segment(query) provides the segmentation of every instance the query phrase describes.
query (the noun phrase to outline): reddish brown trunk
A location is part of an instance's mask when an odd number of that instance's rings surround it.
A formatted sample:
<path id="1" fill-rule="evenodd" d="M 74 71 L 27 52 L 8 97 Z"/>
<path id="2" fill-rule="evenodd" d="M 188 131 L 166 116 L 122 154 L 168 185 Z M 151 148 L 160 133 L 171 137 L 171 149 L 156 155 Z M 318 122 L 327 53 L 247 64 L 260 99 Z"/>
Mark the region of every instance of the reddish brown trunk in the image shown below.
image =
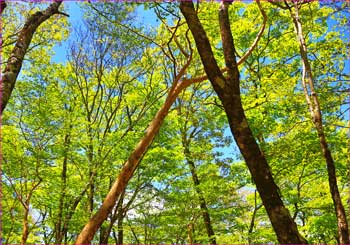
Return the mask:
<path id="1" fill-rule="evenodd" d="M 251 174 L 269 217 L 278 239 L 280 243 L 308 243 L 299 233 L 296 225 L 282 201 L 279 192 L 279 190 L 273 179 L 270 169 L 265 158 L 253 136 L 244 113 L 240 96 L 239 73 L 235 57 L 235 53 L 232 35 L 229 23 L 228 12 L 228 3 L 222 3 L 219 12 L 219 17 L 222 40 L 226 66 L 228 69 L 228 79 L 225 78 L 219 68 L 213 54 L 209 41 L 196 13 L 192 2 L 181 2 L 180 8 L 193 35 L 205 70 L 215 90 L 223 104 L 225 111 L 227 115 L 230 127 L 236 142 L 245 160 Z"/>
<path id="2" fill-rule="evenodd" d="M 296 1 L 295 4 L 294 13 L 290 10 L 294 25 L 295 30 L 299 44 L 300 53 L 302 58 L 303 70 L 302 83 L 306 100 L 308 105 L 312 120 L 317 131 L 323 155 L 326 161 L 330 191 L 334 205 L 337 220 L 339 240 L 341 244 L 350 244 L 348 225 L 344 207 L 340 195 L 337 183 L 335 164 L 324 133 L 321 109 L 317 93 L 314 86 L 313 76 L 311 66 L 309 62 L 307 51 L 307 46 L 303 34 L 301 21 L 299 15 L 298 5 Z"/>
<path id="3" fill-rule="evenodd" d="M 95 233 L 105 220 L 115 204 L 120 195 L 125 189 L 128 182 L 131 178 L 142 158 L 158 132 L 170 108 L 181 91 L 192 83 L 190 80 L 179 81 L 190 63 L 191 58 L 190 58 L 175 79 L 173 86 L 170 90 L 165 102 L 159 110 L 147 129 L 144 137 L 140 141 L 130 155 L 128 159 L 124 164 L 117 178 L 96 214 L 93 216 L 85 226 L 79 235 L 75 243 L 78 244 L 88 244 L 93 238 Z"/>

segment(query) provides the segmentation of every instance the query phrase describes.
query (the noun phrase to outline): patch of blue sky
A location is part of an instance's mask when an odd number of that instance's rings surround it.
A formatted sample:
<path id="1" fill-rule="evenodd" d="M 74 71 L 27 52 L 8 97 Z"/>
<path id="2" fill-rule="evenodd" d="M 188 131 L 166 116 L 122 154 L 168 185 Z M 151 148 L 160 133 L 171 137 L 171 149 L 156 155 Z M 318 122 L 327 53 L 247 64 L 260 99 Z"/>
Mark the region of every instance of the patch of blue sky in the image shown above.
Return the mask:
<path id="1" fill-rule="evenodd" d="M 68 1 L 64 3 L 65 11 L 69 16 L 70 29 L 70 33 L 68 39 L 58 44 L 54 48 L 55 54 L 52 58 L 52 61 L 58 63 L 65 63 L 67 60 L 67 53 L 69 48 L 69 44 L 75 38 L 74 29 L 83 23 L 84 10 L 82 9 L 81 5 L 84 4 L 83 1 Z M 146 9 L 143 3 L 136 7 L 135 16 L 136 14 L 136 22 L 140 25 L 145 28 L 145 32 L 155 28 L 159 25 L 159 21 L 152 9 Z M 122 4 L 129 4 L 127 3 L 119 3 Z"/>
<path id="2" fill-rule="evenodd" d="M 66 7 L 65 11 L 69 16 L 69 22 L 71 27 L 70 28 L 71 30 L 69 36 L 67 40 L 63 41 L 59 44 L 57 44 L 54 48 L 55 55 L 52 57 L 52 61 L 56 63 L 65 63 L 67 60 L 67 54 L 69 46 L 70 40 L 71 42 L 73 37 L 74 38 L 73 32 L 74 28 L 82 24 L 83 16 L 83 10 L 81 9 L 81 5 L 82 4 L 77 1 L 68 1 L 64 3 L 65 9 Z"/>

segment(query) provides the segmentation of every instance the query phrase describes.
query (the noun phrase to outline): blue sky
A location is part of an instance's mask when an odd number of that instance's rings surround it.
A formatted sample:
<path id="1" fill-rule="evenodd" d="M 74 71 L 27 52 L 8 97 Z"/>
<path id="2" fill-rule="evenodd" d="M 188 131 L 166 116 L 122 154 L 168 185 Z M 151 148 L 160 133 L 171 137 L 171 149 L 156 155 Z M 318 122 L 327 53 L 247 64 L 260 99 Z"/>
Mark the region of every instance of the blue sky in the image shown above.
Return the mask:
<path id="1" fill-rule="evenodd" d="M 83 12 L 80 6 L 85 3 L 77 1 L 68 1 L 63 3 L 66 9 L 65 11 L 69 16 L 69 22 L 71 26 L 72 30 L 70 33 L 70 37 L 65 41 L 58 45 L 54 46 L 55 55 L 52 59 L 53 61 L 58 63 L 62 63 L 66 62 L 66 57 L 69 43 L 74 35 L 73 31 L 73 27 L 78 26 L 82 23 L 83 16 Z M 152 10 L 145 10 L 142 4 L 136 9 L 136 13 L 138 17 L 138 22 L 146 25 L 150 27 L 156 27 L 159 23 L 157 20 L 156 16 Z M 124 2 L 120 4 L 125 4 Z"/>
<path id="2" fill-rule="evenodd" d="M 81 24 L 83 17 L 83 12 L 79 5 L 83 4 L 76 1 L 68 1 L 64 3 L 66 8 L 65 12 L 70 15 L 69 20 L 72 30 L 73 31 L 73 27 Z M 156 16 L 152 10 L 145 10 L 142 4 L 136 10 L 137 19 L 138 17 L 138 22 L 143 24 L 149 27 L 156 27 L 159 23 L 157 20 Z M 56 45 L 54 49 L 56 54 L 52 59 L 55 62 L 65 63 L 67 59 L 66 57 L 69 43 L 74 36 L 74 33 L 70 31 L 70 38 L 66 41 L 62 42 L 60 45 Z M 238 149 L 234 141 L 229 148 L 220 148 L 222 149 L 217 148 L 214 150 L 224 153 L 224 157 L 231 157 L 237 160 L 236 156 Z M 350 59 L 345 62 L 346 70 L 350 70 Z M 331 27 L 335 24 L 334 20 L 329 19 L 327 24 Z M 225 131 L 225 136 L 231 136 L 231 132 L 228 127 Z M 343 38 L 349 39 L 349 28 L 345 32 L 345 37 Z M 124 2 L 119 4 L 125 4 Z"/>

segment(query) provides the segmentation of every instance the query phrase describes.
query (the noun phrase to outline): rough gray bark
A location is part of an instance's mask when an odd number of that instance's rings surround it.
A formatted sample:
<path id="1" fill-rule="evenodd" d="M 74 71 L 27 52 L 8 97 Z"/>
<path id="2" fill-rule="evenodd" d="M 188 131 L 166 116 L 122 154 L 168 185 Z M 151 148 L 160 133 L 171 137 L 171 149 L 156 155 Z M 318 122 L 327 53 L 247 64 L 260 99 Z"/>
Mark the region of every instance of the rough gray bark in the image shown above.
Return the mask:
<path id="1" fill-rule="evenodd" d="M 235 55 L 235 50 L 231 31 L 229 23 L 228 10 L 229 3 L 221 3 L 219 14 L 219 18 L 225 61 L 229 77 L 225 78 L 219 68 L 215 59 L 208 39 L 195 10 L 192 2 L 181 1 L 180 8 L 192 33 L 206 73 L 213 87 L 222 103 L 228 119 L 231 131 L 248 167 L 269 217 L 278 239 L 280 243 L 288 243 L 303 244 L 308 243 L 299 233 L 296 225 L 282 201 L 280 195 L 278 187 L 275 183 L 269 167 L 265 157 L 259 148 L 246 119 L 242 105 L 240 96 L 239 73 Z"/>
<path id="2" fill-rule="evenodd" d="M 33 36 L 37 29 L 41 24 L 52 16 L 56 14 L 62 14 L 68 16 L 58 10 L 63 0 L 54 2 L 48 6 L 48 8 L 42 11 L 39 11 L 29 16 L 24 25 L 18 36 L 15 46 L 12 51 L 8 60 L 7 61 L 6 66 L 3 72 L 0 83 L 0 92 L 1 114 L 6 106 L 10 98 L 12 92 L 15 86 L 15 84 L 23 63 L 24 57 L 31 42 Z M 4 1 L 1 1 L 1 13 L 6 5 Z"/>

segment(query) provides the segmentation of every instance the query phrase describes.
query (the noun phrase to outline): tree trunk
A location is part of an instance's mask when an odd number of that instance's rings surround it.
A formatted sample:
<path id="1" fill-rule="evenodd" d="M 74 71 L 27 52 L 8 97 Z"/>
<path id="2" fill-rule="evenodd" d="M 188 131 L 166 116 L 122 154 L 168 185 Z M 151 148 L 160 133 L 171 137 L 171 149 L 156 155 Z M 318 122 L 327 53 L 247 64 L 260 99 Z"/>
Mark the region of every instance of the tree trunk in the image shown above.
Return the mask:
<path id="1" fill-rule="evenodd" d="M 124 217 L 123 212 L 123 208 L 122 204 L 118 206 L 118 212 L 117 210 L 118 214 L 117 224 L 118 230 L 118 238 L 117 236 L 118 240 L 118 244 L 123 244 L 123 221 Z"/>
<path id="2" fill-rule="evenodd" d="M 193 234 L 194 226 L 193 222 L 192 222 L 187 225 L 188 235 L 188 243 L 190 244 L 194 244 L 193 238 Z"/>
<path id="3" fill-rule="evenodd" d="M 63 228 L 62 230 L 63 213 L 65 197 L 66 197 L 67 173 L 68 152 L 68 148 L 70 143 L 70 137 L 69 133 L 65 135 L 64 144 L 64 156 L 61 175 L 62 186 L 61 187 L 61 194 L 59 202 L 58 214 L 55 233 L 55 243 L 60 245 L 64 237 Z"/>
<path id="4" fill-rule="evenodd" d="M 0 14 L 2 14 L 2 13 L 6 7 L 7 5 L 5 1 L 6 0 L 0 0 Z"/>
<path id="5" fill-rule="evenodd" d="M 48 6 L 48 8 L 43 11 L 39 11 L 29 16 L 24 25 L 18 36 L 17 41 L 7 61 L 6 66 L 1 77 L 0 86 L 0 92 L 1 114 L 6 106 L 10 98 L 12 92 L 15 86 L 15 84 L 23 63 L 24 57 L 31 42 L 33 36 L 36 30 L 42 23 L 48 19 L 53 15 L 60 14 L 67 15 L 58 11 L 58 9 L 62 2 L 62 0 L 53 3 Z M 1 10 L 3 10 L 6 5 L 4 1 L 1 1 Z"/>
<path id="6" fill-rule="evenodd" d="M 111 211 L 117 200 L 120 195 L 125 189 L 134 172 L 138 166 L 144 154 L 146 153 L 154 138 L 157 134 L 170 108 L 180 92 L 191 84 L 197 81 L 187 80 L 180 81 L 190 63 L 192 57 L 190 57 L 185 65 L 176 77 L 165 101 L 148 127 L 144 136 L 139 142 L 123 166 L 117 178 L 96 214 L 93 216 L 85 226 L 77 238 L 75 244 L 86 244 L 90 243 L 99 227 L 100 227 Z"/>
<path id="7" fill-rule="evenodd" d="M 285 207 L 281 199 L 278 187 L 275 183 L 268 164 L 254 137 L 246 119 L 242 105 L 240 96 L 239 73 L 236 61 L 233 39 L 229 23 L 228 10 L 229 3 L 221 3 L 219 13 L 219 17 L 223 48 L 226 66 L 228 69 L 228 79 L 225 78 L 219 68 L 213 54 L 209 41 L 197 15 L 192 2 L 184 1 L 180 3 L 180 8 L 193 35 L 196 43 L 197 49 L 199 53 L 207 75 L 213 87 L 222 103 L 228 119 L 231 131 L 248 167 L 269 217 L 278 239 L 279 243 L 292 243 L 299 244 L 308 242 L 299 234 L 296 224 L 291 217 L 289 212 Z"/>
<path id="8" fill-rule="evenodd" d="M 257 205 L 257 193 L 255 189 L 254 194 L 254 208 L 250 224 L 248 231 L 248 244 L 252 244 L 253 243 L 252 240 L 252 236 L 255 224 L 256 215 L 258 210 L 262 207 L 261 205 Z"/>
<path id="9" fill-rule="evenodd" d="M 29 232 L 28 216 L 29 214 L 29 203 L 30 202 L 26 203 L 27 207 L 25 207 L 25 210 L 23 218 L 23 228 L 22 233 L 21 244 L 26 244 L 28 238 Z"/>
<path id="10" fill-rule="evenodd" d="M 118 220 L 117 225 L 118 223 L 118 229 L 120 225 L 119 222 L 120 218 L 122 220 L 124 219 L 123 204 L 125 192 L 124 192 L 120 194 L 120 196 L 117 205 L 116 205 L 114 213 L 111 215 L 109 225 L 103 230 L 103 234 L 102 239 L 100 242 L 100 244 L 108 244 L 109 237 L 111 232 L 112 232 L 114 225 L 114 223 Z M 119 237 L 119 228 L 117 238 L 116 240 L 118 241 Z M 116 243 L 119 244 L 119 242 Z"/>
<path id="11" fill-rule="evenodd" d="M 290 10 L 292 19 L 293 19 L 295 31 L 298 39 L 303 68 L 302 82 L 304 93 L 309 109 L 313 123 L 317 131 L 323 155 L 326 161 L 329 185 L 337 219 L 338 231 L 339 239 L 341 244 L 350 244 L 348 225 L 344 207 L 342 203 L 337 183 L 336 172 L 334 161 L 327 143 L 323 128 L 321 109 L 317 93 L 315 89 L 314 84 L 311 66 L 308 59 L 307 48 L 302 29 L 302 24 L 299 15 L 298 4 L 296 0 L 295 3 L 294 13 Z"/>
<path id="12" fill-rule="evenodd" d="M 191 156 L 188 143 L 183 134 L 183 140 L 184 152 L 186 160 L 189 166 L 191 172 L 192 178 L 194 184 L 195 190 L 198 196 L 202 216 L 207 233 L 209 240 L 210 244 L 216 244 L 216 240 L 214 231 L 213 230 L 209 213 L 205 199 L 203 194 L 199 187 L 200 183 L 196 170 L 195 163 L 191 160 Z"/>

